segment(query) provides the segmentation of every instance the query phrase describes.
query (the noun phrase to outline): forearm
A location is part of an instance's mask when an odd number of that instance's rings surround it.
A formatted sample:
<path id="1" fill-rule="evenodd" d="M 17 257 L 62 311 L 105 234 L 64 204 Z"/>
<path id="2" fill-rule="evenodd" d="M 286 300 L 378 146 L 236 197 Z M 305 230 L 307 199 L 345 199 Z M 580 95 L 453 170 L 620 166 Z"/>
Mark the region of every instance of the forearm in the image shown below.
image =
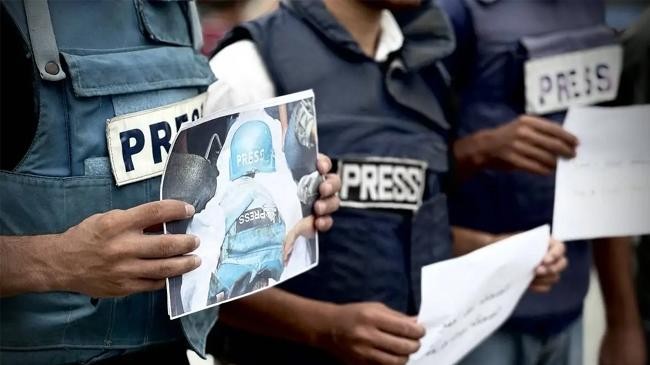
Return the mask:
<path id="1" fill-rule="evenodd" d="M 605 305 L 608 327 L 638 326 L 640 322 L 640 317 L 633 284 L 631 249 L 631 238 L 622 237 L 620 238 L 607 238 L 594 240 L 594 261 L 599 275 L 599 279 L 602 289 Z"/>
<path id="2" fill-rule="evenodd" d="M 247 331 L 258 334 L 315 346 L 322 346 L 329 334 L 330 323 L 336 320 L 333 314 L 336 304 L 307 299 L 276 288 L 271 288 L 259 293 L 222 306 L 220 313 L 220 321 L 228 325 Z"/>
<path id="3" fill-rule="evenodd" d="M 295 237 L 302 236 L 309 239 L 314 237 L 315 232 L 314 223 L 314 215 L 310 215 L 301 219 L 300 219 L 292 229 L 292 231 L 295 235 Z"/>
<path id="4" fill-rule="evenodd" d="M 56 290 L 60 277 L 50 270 L 52 261 L 58 253 L 55 247 L 61 239 L 60 235 L 51 235 L 21 236 L 0 236 L 0 246 L 1 250 L 0 257 L 0 297 L 12 296 L 30 292 L 42 292 Z"/>
<path id="5" fill-rule="evenodd" d="M 466 254 L 490 244 L 497 240 L 496 236 L 489 233 L 470 229 L 456 226 L 452 226 L 453 242 L 453 252 L 454 256 L 460 256 Z"/>

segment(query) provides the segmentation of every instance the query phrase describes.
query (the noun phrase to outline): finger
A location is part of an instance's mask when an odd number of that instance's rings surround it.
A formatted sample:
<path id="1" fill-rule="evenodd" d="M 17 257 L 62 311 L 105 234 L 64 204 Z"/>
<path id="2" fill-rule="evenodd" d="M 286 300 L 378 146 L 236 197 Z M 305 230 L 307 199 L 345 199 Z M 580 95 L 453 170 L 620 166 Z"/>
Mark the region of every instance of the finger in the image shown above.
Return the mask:
<path id="1" fill-rule="evenodd" d="M 560 278 L 560 274 L 550 274 L 535 278 L 531 284 L 531 286 L 551 286 L 558 282 Z"/>
<path id="2" fill-rule="evenodd" d="M 291 242 L 285 242 L 284 248 L 283 251 L 283 259 L 285 267 L 287 265 L 290 258 L 291 254 L 293 250 L 293 240 L 289 241 Z"/>
<path id="3" fill-rule="evenodd" d="M 528 288 L 533 292 L 542 294 L 547 293 L 551 290 L 552 287 L 549 285 L 532 285 Z"/>
<path id="4" fill-rule="evenodd" d="M 532 127 L 541 132 L 552 137 L 560 139 L 562 142 L 566 143 L 569 147 L 574 148 L 578 145 L 578 139 L 572 134 L 568 132 L 560 125 L 549 120 L 537 117 L 527 115 L 523 117 Z"/>
<path id="5" fill-rule="evenodd" d="M 518 141 L 513 144 L 514 149 L 519 153 L 531 159 L 536 161 L 542 165 L 550 169 L 554 169 L 556 166 L 556 156 L 552 154 L 547 151 L 536 146 L 520 141 Z"/>
<path id="6" fill-rule="evenodd" d="M 341 181 L 339 176 L 335 174 L 327 174 L 324 181 L 320 184 L 319 188 L 319 192 L 321 197 L 325 198 L 333 196 L 339 192 L 341 187 Z"/>
<path id="7" fill-rule="evenodd" d="M 551 240 L 548 251 L 544 258 L 543 262 L 545 265 L 549 265 L 555 262 L 564 256 L 566 248 L 563 242 L 552 239 Z"/>
<path id="8" fill-rule="evenodd" d="M 397 355 L 407 356 L 415 352 L 419 349 L 420 345 L 419 341 L 415 340 L 398 337 L 377 330 L 373 335 L 373 342 L 375 347 L 385 352 Z"/>
<path id="9" fill-rule="evenodd" d="M 519 155 L 514 155 L 510 157 L 513 164 L 517 167 L 521 169 L 535 174 L 542 175 L 547 175 L 551 174 L 553 170 L 548 168 L 537 162 L 524 157 Z"/>
<path id="10" fill-rule="evenodd" d="M 137 257 L 147 259 L 168 258 L 186 254 L 192 252 L 198 248 L 200 243 L 199 238 L 193 235 L 179 234 L 164 234 L 162 235 L 144 235 L 136 245 L 131 244 L 133 252 Z"/>
<path id="11" fill-rule="evenodd" d="M 329 230 L 330 230 L 333 225 L 333 218 L 330 216 L 323 216 L 325 217 L 320 217 L 316 218 L 315 223 L 314 223 L 317 230 L 321 232 L 325 232 Z"/>
<path id="12" fill-rule="evenodd" d="M 369 349 L 366 355 L 369 360 L 371 360 L 370 364 L 393 365 L 404 365 L 408 361 L 408 357 L 404 356 L 399 356 L 384 352 L 378 349 Z"/>
<path id="13" fill-rule="evenodd" d="M 558 274 L 562 272 L 567 268 L 568 264 L 568 260 L 564 257 L 562 257 L 555 263 L 549 268 L 551 272 L 555 273 L 559 273 Z"/>
<path id="14" fill-rule="evenodd" d="M 192 216 L 195 210 L 193 206 L 184 202 L 176 200 L 162 200 L 143 204 L 132 208 L 125 211 L 122 217 L 128 224 L 131 227 L 143 229 L 160 223 L 186 219 Z"/>
<path id="15" fill-rule="evenodd" d="M 138 264 L 139 268 L 139 277 L 150 279 L 164 279 L 181 275 L 191 271 L 199 267 L 201 262 L 200 258 L 195 255 L 186 255 L 177 257 L 162 259 L 140 260 Z"/>
<path id="16" fill-rule="evenodd" d="M 314 203 L 314 212 L 317 217 L 321 216 L 330 215 L 335 212 L 339 208 L 340 204 L 340 200 L 337 196 L 334 196 L 324 199 L 321 198 Z"/>
<path id="17" fill-rule="evenodd" d="M 411 318 L 401 313 L 388 308 L 383 308 L 376 320 L 376 326 L 381 330 L 390 334 L 408 339 L 418 340 L 424 336 L 425 332 L 424 327 L 419 324 L 412 321 Z"/>
<path id="18" fill-rule="evenodd" d="M 317 157 L 317 168 L 320 174 L 324 175 L 328 174 L 332 167 L 331 159 L 327 156 L 319 153 Z"/>
<path id="19" fill-rule="evenodd" d="M 570 145 L 565 141 L 555 137 L 545 134 L 533 129 L 527 129 L 526 131 L 522 132 L 525 139 L 534 144 L 546 150 L 555 155 L 570 158 L 575 157 L 575 146 Z"/>

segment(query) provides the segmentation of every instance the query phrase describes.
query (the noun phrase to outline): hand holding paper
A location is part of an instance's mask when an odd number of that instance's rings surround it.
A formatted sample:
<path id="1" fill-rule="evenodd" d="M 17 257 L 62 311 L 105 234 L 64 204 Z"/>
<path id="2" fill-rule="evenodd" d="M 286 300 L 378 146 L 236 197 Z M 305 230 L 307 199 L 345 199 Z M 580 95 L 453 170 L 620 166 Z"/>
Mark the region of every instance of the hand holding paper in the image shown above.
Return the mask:
<path id="1" fill-rule="evenodd" d="M 508 318 L 518 301 L 533 279 L 535 269 L 546 254 L 550 238 L 549 226 L 543 226 L 526 232 L 512 236 L 466 255 L 458 258 L 430 265 L 422 268 L 422 302 L 418 322 L 426 327 L 427 333 L 421 342 L 421 349 L 411 357 L 409 364 L 418 365 L 438 364 L 436 365 L 454 364 L 502 324 Z"/>
<path id="2" fill-rule="evenodd" d="M 540 265 L 535 270 L 535 277 L 530 287 L 533 292 L 544 293 L 550 291 L 552 288 L 560 279 L 561 272 L 565 270 L 568 264 L 568 261 L 565 255 L 566 247 L 564 243 L 555 239 L 551 238 L 549 248 Z"/>
<path id="3" fill-rule="evenodd" d="M 336 320 L 332 324 L 331 335 L 324 346 L 328 351 L 334 354 L 347 364 L 403 364 L 407 362 L 408 356 L 418 350 L 420 340 L 424 335 L 424 328 L 416 323 L 415 319 L 404 314 L 393 310 L 381 303 L 370 302 L 372 303 L 356 303 L 336 306 Z"/>
<path id="4" fill-rule="evenodd" d="M 555 204 L 553 222 L 554 237 L 564 240 L 568 240 L 637 235 L 650 233 L 650 117 L 650 105 L 612 108 L 592 107 L 571 108 L 563 125 L 570 132 L 575 134 L 581 141 L 575 159 L 559 161 L 556 179 Z"/>

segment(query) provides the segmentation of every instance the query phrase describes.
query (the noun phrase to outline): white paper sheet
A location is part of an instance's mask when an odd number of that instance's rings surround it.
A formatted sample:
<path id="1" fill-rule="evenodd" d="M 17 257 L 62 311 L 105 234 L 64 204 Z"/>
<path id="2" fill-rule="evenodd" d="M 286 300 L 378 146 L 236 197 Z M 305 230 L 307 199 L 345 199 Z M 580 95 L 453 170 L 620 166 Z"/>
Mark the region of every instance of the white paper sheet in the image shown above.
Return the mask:
<path id="1" fill-rule="evenodd" d="M 590 238 L 635 235 L 650 233 L 650 105 L 611 108 L 599 107 L 583 107 L 570 109 L 564 124 L 565 129 L 577 136 L 580 142 L 577 151 L 577 157 L 570 160 L 560 160 L 557 169 L 553 226 L 553 237 L 563 240 L 586 239 Z"/>
<path id="2" fill-rule="evenodd" d="M 534 269 L 541 261 L 548 248 L 550 237 L 550 227 L 545 225 L 523 233 L 515 235 L 461 257 L 422 267 L 422 302 L 418 322 L 425 326 L 427 332 L 421 343 L 421 349 L 410 357 L 409 365 L 449 365 L 458 361 L 500 326 L 509 316 L 534 277 Z"/>

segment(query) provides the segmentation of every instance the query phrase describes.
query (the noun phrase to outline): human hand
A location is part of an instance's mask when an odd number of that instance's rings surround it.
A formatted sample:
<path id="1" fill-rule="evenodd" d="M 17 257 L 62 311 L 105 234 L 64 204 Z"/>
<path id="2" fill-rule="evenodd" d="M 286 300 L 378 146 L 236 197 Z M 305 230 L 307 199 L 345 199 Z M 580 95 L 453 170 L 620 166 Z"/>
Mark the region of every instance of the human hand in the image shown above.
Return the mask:
<path id="1" fill-rule="evenodd" d="M 201 264 L 198 256 L 186 254 L 196 249 L 199 244 L 198 237 L 184 234 L 146 235 L 142 231 L 148 227 L 175 220 L 187 219 L 194 214 L 194 207 L 181 201 L 165 200 L 145 204 L 126 210 L 115 210 L 91 216 L 62 234 L 60 247 L 56 259 L 50 262 L 52 275 L 57 276 L 61 290 L 74 291 L 94 297 L 106 297 L 123 296 L 139 292 L 156 290 L 164 287 L 166 278 L 183 274 L 196 268 Z"/>
<path id="2" fill-rule="evenodd" d="M 561 126 L 546 119 L 527 115 L 522 115 L 512 121 L 492 130 L 488 133 L 489 146 L 486 151 L 487 155 L 487 165 L 491 167 L 522 170 L 541 175 L 551 174 L 555 169 L 558 157 L 573 158 L 576 154 L 577 138 L 566 131 Z"/>
<path id="3" fill-rule="evenodd" d="M 295 233 L 295 231 L 294 230 L 290 230 L 285 237 L 283 247 L 283 263 L 285 267 L 287 266 L 295 245 L 295 242 L 298 237 Z"/>
<path id="4" fill-rule="evenodd" d="M 320 184 L 319 189 L 320 197 L 314 204 L 314 212 L 316 217 L 314 225 L 317 230 L 323 232 L 329 230 L 333 224 L 333 220 L 331 214 L 339 208 L 340 202 L 338 195 L 341 187 L 341 182 L 339 176 L 336 174 L 329 173 L 332 166 L 331 160 L 326 156 L 322 154 L 318 154 L 317 167 L 320 174 L 324 175 L 324 181 Z"/>
<path id="5" fill-rule="evenodd" d="M 345 363 L 352 365 L 372 364 L 391 365 L 401 365 L 407 362 L 410 354 L 415 353 L 420 347 L 420 339 L 425 335 L 425 329 L 417 323 L 415 318 L 407 316 L 391 309 L 380 303 L 361 303 L 338 305 L 335 311 L 335 320 L 331 322 L 332 326 L 329 337 L 324 342 L 325 349 L 332 353 Z"/>
<path id="6" fill-rule="evenodd" d="M 551 290 L 552 288 L 560 279 L 561 272 L 565 270 L 568 265 L 568 260 L 565 255 L 566 247 L 564 243 L 558 240 L 551 238 L 548 250 L 541 263 L 535 270 L 535 277 L 529 288 L 534 292 L 545 293 Z"/>
<path id="7" fill-rule="evenodd" d="M 642 365 L 646 364 L 646 352 L 644 335 L 640 325 L 635 325 L 618 328 L 607 328 L 601 344 L 599 362 L 600 365 Z"/>

